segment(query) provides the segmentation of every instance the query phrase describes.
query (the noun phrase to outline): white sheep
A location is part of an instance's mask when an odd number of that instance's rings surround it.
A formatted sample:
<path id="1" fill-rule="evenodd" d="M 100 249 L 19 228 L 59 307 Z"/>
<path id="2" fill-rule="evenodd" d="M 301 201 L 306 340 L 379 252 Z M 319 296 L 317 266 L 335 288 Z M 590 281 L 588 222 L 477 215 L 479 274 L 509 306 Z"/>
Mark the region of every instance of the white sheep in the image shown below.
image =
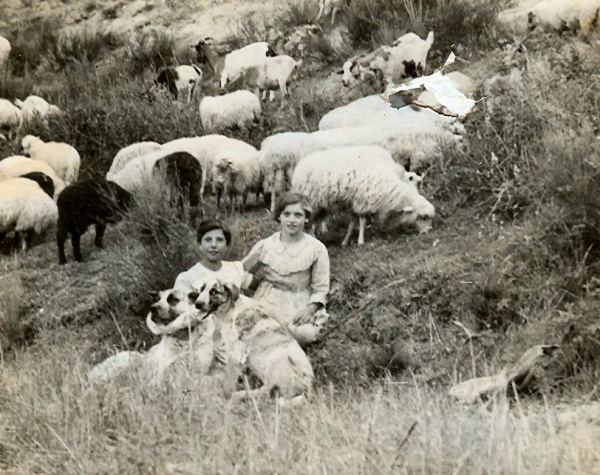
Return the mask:
<path id="1" fill-rule="evenodd" d="M 19 126 L 21 119 L 21 109 L 11 102 L 5 99 L 0 99 L 0 129 L 7 129 L 11 130 Z"/>
<path id="2" fill-rule="evenodd" d="M 415 224 L 420 232 L 427 232 L 431 227 L 431 222 L 435 214 L 435 210 L 432 204 L 420 195 L 415 185 L 400 178 L 394 169 L 381 163 L 377 166 L 373 166 L 368 159 L 374 149 L 370 147 L 341 147 L 311 154 L 303 159 L 296 167 L 292 181 L 292 190 L 309 197 L 316 212 L 329 210 L 336 204 L 350 205 L 353 213 L 359 217 L 359 232 L 358 245 L 364 245 L 364 233 L 367 215 L 375 215 L 379 223 L 408 224 Z M 354 227 L 354 221 L 352 221 L 342 245 L 347 245 Z"/>
<path id="3" fill-rule="evenodd" d="M 215 160 L 213 171 L 213 181 L 217 194 L 217 206 L 219 206 L 221 195 L 229 195 L 231 202 L 231 212 L 233 212 L 236 206 L 236 200 L 238 196 L 242 196 L 242 205 L 245 205 L 248 193 L 253 192 L 258 196 L 261 186 L 258 157 L 260 153 L 255 149 L 249 153 L 244 153 L 244 150 L 248 145 L 243 142 L 239 141 L 241 145 L 237 146 L 233 144 L 220 150 Z"/>
<path id="4" fill-rule="evenodd" d="M 425 41 L 413 33 L 408 33 L 395 40 L 391 46 L 384 45 L 369 53 L 352 57 L 344 63 L 342 71 L 342 81 L 345 86 L 349 85 L 353 79 L 359 78 L 363 79 L 376 70 L 380 71 L 388 85 L 407 77 L 415 77 L 423 73 L 426 67 L 426 58 L 434 40 L 434 32 L 430 31 Z"/>
<path id="5" fill-rule="evenodd" d="M 23 250 L 31 244 L 34 233 L 41 233 L 49 226 L 56 223 L 58 216 L 57 206 L 50 194 L 43 190 L 40 184 L 32 179 L 20 177 L 0 181 L 0 242 L 10 232 L 15 231 L 15 246 L 20 242 L 20 233 L 25 232 L 27 237 L 23 245 Z M 49 180 L 38 173 L 42 180 Z M 47 183 L 52 189 L 51 183 Z"/>
<path id="6" fill-rule="evenodd" d="M 348 4 L 350 0 L 319 0 L 319 11 L 315 21 L 319 21 L 322 15 L 328 16 L 331 12 L 331 24 L 334 24 L 336 13 L 339 12 L 342 7 L 345 3 Z"/>
<path id="7" fill-rule="evenodd" d="M 125 190 L 131 193 L 135 193 L 145 186 L 147 180 L 152 179 L 155 164 L 161 158 L 172 153 L 172 150 L 161 149 L 132 159 L 125 164 L 122 169 L 115 173 L 107 173 L 106 180 L 116 183 Z"/>
<path id="8" fill-rule="evenodd" d="M 243 90 L 239 90 L 225 95 L 213 97 L 209 96 L 205 96 L 200 103 L 200 115 L 203 127 L 207 131 L 212 131 L 220 129 L 235 127 L 245 128 L 258 121 L 262 113 L 259 97 L 249 91 Z"/>
<path id="9" fill-rule="evenodd" d="M 159 85 L 165 85 L 173 96 L 177 99 L 183 90 L 187 91 L 187 102 L 189 103 L 196 87 L 201 82 L 202 76 L 202 71 L 198 66 L 192 65 L 182 65 L 175 67 L 169 67 L 160 72 L 155 82 Z"/>
<path id="10" fill-rule="evenodd" d="M 31 160 L 31 158 L 20 155 L 14 155 L 16 156 L 11 156 L 0 160 L 0 174 L 7 170 L 18 163 Z"/>
<path id="11" fill-rule="evenodd" d="M 2 170 L 2 175 L 6 178 L 15 178 L 20 177 L 29 173 L 40 172 L 48 176 L 52 180 L 54 187 L 54 192 L 53 197 L 56 199 L 60 193 L 66 186 L 63 180 L 57 175 L 52 167 L 46 163 L 41 161 L 30 159 L 22 160 L 18 160 L 14 157 L 10 157 L 14 164 L 10 167 Z"/>
<path id="12" fill-rule="evenodd" d="M 0 72 L 6 69 L 8 64 L 8 61 L 11 49 L 11 45 L 8 39 L 0 35 Z"/>
<path id="13" fill-rule="evenodd" d="M 267 91 L 269 91 L 270 101 L 274 99 L 275 90 L 279 89 L 281 93 L 282 104 L 283 106 L 283 99 L 287 93 L 287 84 L 289 84 L 289 79 L 293 71 L 302 64 L 302 60 L 297 61 L 287 55 L 281 55 L 273 57 L 269 57 L 260 65 L 248 69 L 244 80 L 246 85 L 254 90 L 257 96 L 262 90 L 262 99 L 265 100 Z"/>
<path id="14" fill-rule="evenodd" d="M 57 106 L 49 103 L 44 99 L 35 95 L 30 95 L 23 101 L 16 99 L 14 101 L 15 105 L 21 109 L 21 125 L 25 122 L 30 122 L 39 119 L 43 120 L 50 116 L 63 114 L 63 111 Z"/>
<path id="15" fill-rule="evenodd" d="M 134 158 L 154 152 L 160 149 L 161 145 L 155 142 L 149 141 L 135 143 L 121 149 L 114 157 L 110 168 L 106 176 L 109 181 L 111 177 L 117 174 L 128 162 Z"/>
<path id="16" fill-rule="evenodd" d="M 56 173 L 64 182 L 66 186 L 76 181 L 79 175 L 80 163 L 80 158 L 79 154 L 75 148 L 68 144 L 59 142 L 45 142 L 37 137 L 30 135 L 26 135 L 21 142 L 24 151 L 35 160 L 43 161 L 50 165 Z"/>

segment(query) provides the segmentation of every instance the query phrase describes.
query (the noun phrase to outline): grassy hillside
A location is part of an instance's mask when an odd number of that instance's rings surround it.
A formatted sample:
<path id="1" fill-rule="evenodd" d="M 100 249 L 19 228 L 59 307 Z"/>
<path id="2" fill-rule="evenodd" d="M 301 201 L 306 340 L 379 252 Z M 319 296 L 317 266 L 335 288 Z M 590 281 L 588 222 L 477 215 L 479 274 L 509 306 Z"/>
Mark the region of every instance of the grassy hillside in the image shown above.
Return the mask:
<path id="1" fill-rule="evenodd" d="M 0 158 L 19 152 L 19 138 L 26 133 L 75 145 L 82 157 L 81 177 L 105 174 L 117 150 L 139 140 L 165 141 L 204 133 L 197 113 L 198 97 L 189 105 L 149 91 L 157 70 L 164 65 L 190 62 L 190 45 L 200 30 L 232 46 L 268 39 L 278 51 L 305 60 L 285 107 L 268 103 L 260 128 L 227 133 L 258 146 L 267 135 L 286 130 L 313 131 L 326 111 L 378 90 L 378 83 L 344 89 L 336 72 L 347 56 L 390 41 L 406 31 L 437 35 L 428 63 L 431 70 L 441 65 L 454 44 L 459 57 L 456 68 L 485 84 L 478 93 L 487 97 L 466 121 L 465 148 L 448 151 L 427 169 L 423 193 L 436 206 L 437 218 L 429 235 L 368 229 L 365 247 L 340 248 L 344 217 L 324 239 L 331 255 L 332 285 L 329 308 L 335 319 L 327 338 L 308 349 L 319 383 L 311 405 L 281 409 L 265 402 L 234 407 L 223 401 L 215 382 L 186 380 L 172 389 L 151 390 L 135 380 L 93 391 L 83 377 L 91 366 L 119 349 L 147 348 L 156 341 L 143 322 L 151 299 L 148 290 L 169 288 L 177 274 L 199 258 L 188 220 L 175 218 L 169 203 L 152 193 L 121 223 L 108 229 L 103 250 L 94 249 L 91 234 L 82 239 L 85 264 L 70 263 L 60 267 L 51 230 L 26 254 L 11 254 L 5 244 L 0 259 L 0 471 L 10 473 L 377 473 L 594 473 L 600 460 L 594 441 L 599 414 L 597 410 L 600 225 L 598 82 L 596 70 L 600 55 L 595 31 L 555 33 L 537 29 L 524 40 L 526 52 L 514 52 L 514 38 L 493 20 L 502 4 L 479 2 L 354 0 L 333 27 L 326 20 L 312 33 L 305 27 L 316 18 L 316 4 L 290 3 L 281 8 L 238 2 L 34 2 L 7 2 L 8 14 L 0 17 L 0 32 L 13 42 L 9 73 L 0 80 L 0 97 L 21 98 L 36 92 L 66 111 L 66 116 L 29 127 L 0 145 Z M 534 344 L 562 343 L 560 351 L 538 368 L 518 398 L 469 409 L 452 404 L 444 393 L 452 382 L 496 373 Z M 227 216 L 209 200 L 205 213 L 225 218 L 235 233 L 230 259 L 241 258 L 257 240 L 276 229 L 261 201 L 242 215 Z M 200 96 L 214 91 L 216 80 L 206 72 Z M 223 27 L 227 13 L 238 22 L 230 32 Z M 583 419 L 575 405 L 589 402 Z M 459 323 L 477 335 L 469 339 Z"/>

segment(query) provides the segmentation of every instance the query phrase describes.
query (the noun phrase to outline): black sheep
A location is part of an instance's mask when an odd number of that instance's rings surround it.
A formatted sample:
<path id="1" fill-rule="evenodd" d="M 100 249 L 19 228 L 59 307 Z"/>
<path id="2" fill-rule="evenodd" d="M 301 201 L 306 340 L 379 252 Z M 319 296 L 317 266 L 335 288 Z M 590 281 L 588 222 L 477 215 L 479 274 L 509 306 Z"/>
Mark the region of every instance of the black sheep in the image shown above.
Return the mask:
<path id="1" fill-rule="evenodd" d="M 74 256 L 77 262 L 83 262 L 80 246 L 80 238 L 91 224 L 95 225 L 96 234 L 94 243 L 98 247 L 102 248 L 102 240 L 107 224 L 116 223 L 122 218 L 122 214 L 131 206 L 133 200 L 131 194 L 115 183 L 102 178 L 96 178 L 76 182 L 66 187 L 60 194 L 57 201 L 58 210 L 57 237 L 59 260 L 64 265 L 67 261 L 65 254 L 64 245 L 66 238 L 70 233 Z"/>
<path id="2" fill-rule="evenodd" d="M 200 201 L 200 192 L 202 176 L 202 169 L 198 160 L 192 155 L 186 152 L 175 152 L 158 159 L 154 166 L 155 173 L 165 173 L 166 178 L 169 185 L 180 192 L 178 203 L 178 208 L 183 209 L 183 200 L 188 201 L 191 207 L 197 207 Z"/>

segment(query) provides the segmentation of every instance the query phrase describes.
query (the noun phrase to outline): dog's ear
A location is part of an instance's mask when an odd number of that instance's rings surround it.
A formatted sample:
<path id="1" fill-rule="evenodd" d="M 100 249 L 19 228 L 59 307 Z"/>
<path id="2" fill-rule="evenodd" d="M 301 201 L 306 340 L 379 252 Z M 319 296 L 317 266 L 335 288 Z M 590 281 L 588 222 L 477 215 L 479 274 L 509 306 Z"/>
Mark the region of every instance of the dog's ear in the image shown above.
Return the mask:
<path id="1" fill-rule="evenodd" d="M 148 295 L 154 300 L 158 300 L 160 292 L 152 290 L 153 291 L 149 291 Z"/>
<path id="2" fill-rule="evenodd" d="M 223 284 L 224 287 L 227 293 L 229 293 L 232 302 L 236 302 L 240 295 L 240 291 L 239 287 L 232 283 L 228 282 Z"/>
<path id="3" fill-rule="evenodd" d="M 198 298 L 200 294 L 197 290 L 192 290 L 192 291 L 188 293 L 188 297 L 191 302 L 195 302 Z"/>

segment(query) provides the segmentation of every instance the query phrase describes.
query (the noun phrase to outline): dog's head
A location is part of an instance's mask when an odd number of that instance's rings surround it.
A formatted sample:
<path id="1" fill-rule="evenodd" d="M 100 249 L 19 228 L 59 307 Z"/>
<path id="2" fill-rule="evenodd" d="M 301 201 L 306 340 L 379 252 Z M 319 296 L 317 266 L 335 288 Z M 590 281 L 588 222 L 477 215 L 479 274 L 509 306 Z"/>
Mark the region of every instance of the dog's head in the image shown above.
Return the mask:
<path id="1" fill-rule="evenodd" d="M 217 279 L 212 279 L 206 283 L 200 288 L 195 301 L 195 307 L 198 311 L 208 314 L 218 311 L 225 311 L 232 307 L 240 296 L 240 289 L 235 285 L 228 282 L 224 283 Z"/>
<path id="2" fill-rule="evenodd" d="M 157 301 L 151 306 L 147 318 L 147 324 L 151 331 L 156 334 L 170 334 L 183 328 L 188 328 L 196 323 L 197 319 L 198 313 L 194 305 L 195 299 L 198 294 L 194 292 L 188 294 L 184 291 L 177 289 L 169 289 L 156 293 Z"/>

